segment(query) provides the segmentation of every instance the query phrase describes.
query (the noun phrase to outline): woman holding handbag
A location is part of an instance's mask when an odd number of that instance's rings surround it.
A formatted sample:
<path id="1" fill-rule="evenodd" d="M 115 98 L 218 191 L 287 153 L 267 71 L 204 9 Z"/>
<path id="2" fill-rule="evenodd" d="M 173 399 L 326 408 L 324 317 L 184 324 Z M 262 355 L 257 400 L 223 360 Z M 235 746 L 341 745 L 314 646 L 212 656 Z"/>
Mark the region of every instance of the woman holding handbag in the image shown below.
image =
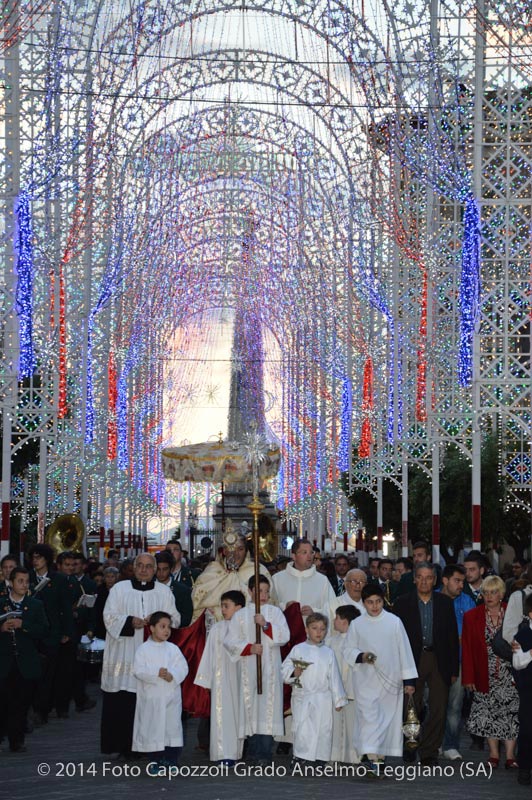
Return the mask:
<path id="1" fill-rule="evenodd" d="M 489 576 L 483 580 L 480 590 L 485 603 L 464 614 L 462 640 L 462 682 L 465 688 L 474 692 L 467 728 L 472 735 L 486 737 L 489 748 L 488 764 L 495 769 L 499 764 L 499 740 L 505 740 L 506 757 L 505 769 L 516 768 L 515 749 L 518 730 L 518 717 L 519 699 L 514 683 L 510 663 L 496 653 L 491 643 L 502 627 L 506 605 L 503 601 L 506 584 L 497 576 Z"/>

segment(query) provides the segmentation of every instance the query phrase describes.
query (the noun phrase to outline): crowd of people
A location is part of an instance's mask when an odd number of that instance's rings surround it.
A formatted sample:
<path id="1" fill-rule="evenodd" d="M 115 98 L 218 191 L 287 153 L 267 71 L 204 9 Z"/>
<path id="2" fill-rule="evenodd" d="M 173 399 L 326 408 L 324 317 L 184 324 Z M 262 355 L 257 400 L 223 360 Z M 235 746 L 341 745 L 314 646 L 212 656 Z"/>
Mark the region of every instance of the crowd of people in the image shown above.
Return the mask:
<path id="1" fill-rule="evenodd" d="M 429 546 L 421 541 L 413 545 L 411 558 L 374 558 L 362 569 L 350 553 L 326 558 L 306 539 L 295 540 L 291 555 L 261 566 L 257 581 L 246 539 L 231 531 L 215 559 L 205 564 L 188 563 L 179 541 L 171 541 L 159 552 L 120 560 L 112 550 L 103 564 L 72 551 L 55 554 L 47 544 L 36 544 L 28 554 L 28 568 L 10 554 L 1 560 L 0 609 L 0 732 L 13 753 L 26 751 L 26 735 L 55 711 L 58 718 L 91 710 L 96 704 L 87 691 L 88 680 L 102 683 L 101 752 L 127 759 L 149 756 L 154 771 L 177 763 L 183 743 L 182 718 L 199 716 L 198 747 L 229 768 L 242 760 L 262 768 L 275 756 L 292 752 L 292 765 L 363 764 L 369 776 L 378 776 L 387 756 L 432 767 L 441 759 L 461 760 L 460 741 L 464 720 L 473 748 L 484 750 L 490 769 L 498 769 L 501 759 L 521 784 L 530 785 L 532 765 L 532 566 L 516 558 L 508 575 L 497 576 L 483 553 L 471 550 L 461 564 L 433 565 Z M 417 748 L 404 746 L 403 725 L 406 709 L 413 704 L 421 724 Z M 103 664 L 79 659 L 80 647 L 102 640 Z"/>

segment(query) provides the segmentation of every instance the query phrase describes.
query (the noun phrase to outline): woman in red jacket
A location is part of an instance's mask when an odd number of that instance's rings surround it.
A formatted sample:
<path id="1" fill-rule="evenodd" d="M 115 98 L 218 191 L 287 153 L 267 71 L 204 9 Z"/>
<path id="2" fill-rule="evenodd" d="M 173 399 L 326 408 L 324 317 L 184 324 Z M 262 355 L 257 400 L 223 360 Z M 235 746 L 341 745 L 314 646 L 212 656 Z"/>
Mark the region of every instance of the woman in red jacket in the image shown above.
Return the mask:
<path id="1" fill-rule="evenodd" d="M 493 652 L 491 644 L 493 638 L 502 625 L 506 604 L 502 602 L 505 592 L 505 583 L 498 576 L 489 576 L 483 580 L 480 591 L 485 602 L 464 614 L 462 638 L 462 683 L 465 689 L 473 691 L 473 700 L 467 726 L 471 734 L 487 738 L 489 749 L 488 763 L 495 769 L 499 764 L 499 740 L 505 740 L 506 758 L 505 769 L 517 767 L 515 759 L 515 748 L 518 729 L 518 717 L 519 699 L 512 677 L 511 664 L 500 658 Z"/>

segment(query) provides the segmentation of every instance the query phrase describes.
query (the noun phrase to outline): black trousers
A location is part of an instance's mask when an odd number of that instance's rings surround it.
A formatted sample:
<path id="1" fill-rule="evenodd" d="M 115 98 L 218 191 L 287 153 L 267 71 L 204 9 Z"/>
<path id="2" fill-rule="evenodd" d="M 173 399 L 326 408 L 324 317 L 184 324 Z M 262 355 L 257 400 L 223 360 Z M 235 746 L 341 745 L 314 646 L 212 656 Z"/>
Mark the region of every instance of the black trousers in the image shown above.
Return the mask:
<path id="1" fill-rule="evenodd" d="M 79 709 L 87 699 L 85 684 L 85 664 L 77 660 L 77 641 L 70 640 L 60 645 L 59 650 L 55 686 L 55 706 L 58 712 L 67 712 L 72 698 Z"/>
<path id="2" fill-rule="evenodd" d="M 419 749 L 419 755 L 421 759 L 432 758 L 437 758 L 439 748 L 442 744 L 445 728 L 448 695 L 449 689 L 439 672 L 435 653 L 423 651 L 418 666 L 418 677 L 415 690 L 414 700 L 418 716 L 421 715 L 425 685 L 427 685 L 429 693 L 428 702 L 428 713 L 422 728 Z"/>
<path id="3" fill-rule="evenodd" d="M 136 693 L 124 691 L 117 692 L 102 692 L 103 698 L 101 726 L 101 753 L 106 754 L 116 753 L 127 755 L 131 754 L 136 701 Z"/>
<path id="4" fill-rule="evenodd" d="M 528 770 L 532 770 L 532 685 L 519 688 L 519 712 L 518 716 L 519 722 L 519 726 L 517 758 L 520 769 Z"/>
<path id="5" fill-rule="evenodd" d="M 2 728 L 8 739 L 10 749 L 15 750 L 24 744 L 24 739 L 27 714 L 31 702 L 34 689 L 35 681 L 24 678 L 20 672 L 16 662 L 14 662 L 7 676 L 0 683 L 0 716 L 2 720 Z"/>
<path id="6" fill-rule="evenodd" d="M 34 710 L 43 716 L 47 716 L 54 706 L 54 695 L 58 657 L 58 647 L 43 647 L 41 654 L 41 660 L 42 674 L 35 692 L 33 703 Z"/>

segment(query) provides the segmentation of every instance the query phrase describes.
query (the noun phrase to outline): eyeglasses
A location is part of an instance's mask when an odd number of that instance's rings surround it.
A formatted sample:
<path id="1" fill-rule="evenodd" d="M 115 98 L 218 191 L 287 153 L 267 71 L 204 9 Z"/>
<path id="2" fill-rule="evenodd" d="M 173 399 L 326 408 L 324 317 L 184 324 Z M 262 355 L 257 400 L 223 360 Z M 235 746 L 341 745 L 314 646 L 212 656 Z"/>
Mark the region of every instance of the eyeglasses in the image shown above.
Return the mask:
<path id="1" fill-rule="evenodd" d="M 349 579 L 345 581 L 343 582 L 345 583 L 349 583 L 366 585 L 367 581 L 354 579 Z"/>
<path id="2" fill-rule="evenodd" d="M 499 589 L 495 589 L 491 590 L 487 589 L 488 590 L 484 590 L 481 592 L 482 596 L 494 596 L 502 593 Z"/>

